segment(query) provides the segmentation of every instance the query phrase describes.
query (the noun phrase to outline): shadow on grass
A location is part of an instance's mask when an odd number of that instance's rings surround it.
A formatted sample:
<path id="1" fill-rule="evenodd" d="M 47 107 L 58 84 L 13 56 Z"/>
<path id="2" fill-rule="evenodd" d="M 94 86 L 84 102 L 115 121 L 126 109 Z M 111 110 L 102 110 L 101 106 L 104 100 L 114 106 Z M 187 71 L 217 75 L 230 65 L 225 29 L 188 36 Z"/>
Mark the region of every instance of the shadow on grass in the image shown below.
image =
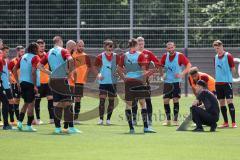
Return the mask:
<path id="1" fill-rule="evenodd" d="M 220 131 L 216 130 L 215 132 L 208 131 L 210 130 L 199 132 L 195 132 L 191 130 L 187 130 L 183 131 L 177 131 L 175 132 L 184 133 L 184 132 L 191 133 L 201 134 L 208 133 L 214 133 L 212 134 L 217 133 Z"/>
<path id="2" fill-rule="evenodd" d="M 59 133 L 59 134 L 52 132 L 48 133 L 38 133 L 39 135 L 52 136 L 68 136 L 77 135 L 81 135 L 79 134 L 75 134 L 63 133 Z"/>

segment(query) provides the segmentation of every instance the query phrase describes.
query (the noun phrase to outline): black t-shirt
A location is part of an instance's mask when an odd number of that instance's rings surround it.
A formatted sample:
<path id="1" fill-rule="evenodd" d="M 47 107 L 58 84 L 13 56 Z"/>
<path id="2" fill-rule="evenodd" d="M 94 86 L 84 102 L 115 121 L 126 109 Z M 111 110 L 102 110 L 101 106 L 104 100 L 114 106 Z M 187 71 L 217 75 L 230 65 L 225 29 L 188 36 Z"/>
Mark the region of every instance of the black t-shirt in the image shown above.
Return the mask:
<path id="1" fill-rule="evenodd" d="M 219 117 L 219 105 L 217 99 L 213 93 L 208 90 L 204 90 L 202 91 L 198 94 L 197 99 L 203 103 L 205 107 L 207 112 L 215 116 Z"/>

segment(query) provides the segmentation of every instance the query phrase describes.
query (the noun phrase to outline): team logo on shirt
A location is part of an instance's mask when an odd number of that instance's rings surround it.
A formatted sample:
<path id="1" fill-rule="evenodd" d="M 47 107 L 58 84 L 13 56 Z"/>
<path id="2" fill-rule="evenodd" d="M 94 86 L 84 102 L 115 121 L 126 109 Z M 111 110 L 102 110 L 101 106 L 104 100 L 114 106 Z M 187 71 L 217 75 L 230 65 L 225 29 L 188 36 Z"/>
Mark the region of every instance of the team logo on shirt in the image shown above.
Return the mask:
<path id="1" fill-rule="evenodd" d="M 106 67 L 111 70 L 112 70 L 112 67 L 108 66 Z"/>
<path id="2" fill-rule="evenodd" d="M 57 56 L 56 53 L 52 52 L 52 55 Z"/>
<path id="3" fill-rule="evenodd" d="M 134 63 L 132 61 L 128 59 L 127 61 L 132 65 Z"/>
<path id="4" fill-rule="evenodd" d="M 176 66 L 165 66 L 166 72 L 175 72 L 176 70 Z"/>
<path id="5" fill-rule="evenodd" d="M 217 67 L 221 69 L 222 69 L 222 64 L 218 64 Z"/>
<path id="6" fill-rule="evenodd" d="M 27 62 L 27 58 L 22 59 Z"/>
<path id="7" fill-rule="evenodd" d="M 2 71 L 2 74 L 8 74 L 4 71 Z"/>

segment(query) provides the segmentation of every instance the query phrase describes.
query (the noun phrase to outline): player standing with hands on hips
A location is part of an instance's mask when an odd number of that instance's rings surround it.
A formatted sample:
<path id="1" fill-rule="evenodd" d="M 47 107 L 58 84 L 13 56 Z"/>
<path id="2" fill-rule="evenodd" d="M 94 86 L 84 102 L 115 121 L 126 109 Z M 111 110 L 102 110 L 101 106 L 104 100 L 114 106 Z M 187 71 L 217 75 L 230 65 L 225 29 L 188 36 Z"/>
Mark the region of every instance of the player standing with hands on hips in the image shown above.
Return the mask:
<path id="1" fill-rule="evenodd" d="M 174 116 L 173 125 L 178 126 L 179 101 L 181 92 L 181 83 L 182 79 L 189 71 L 191 67 L 191 64 L 184 54 L 175 51 L 176 46 L 174 42 L 168 42 L 166 45 L 166 49 L 167 53 L 165 53 L 161 59 L 161 64 L 164 68 L 165 74 L 163 78 L 164 78 L 164 87 L 163 91 L 164 97 L 163 95 L 164 103 L 164 107 L 166 115 L 167 118 L 165 123 L 163 123 L 164 126 L 168 126 L 171 125 L 171 111 L 169 103 L 170 99 L 173 99 L 174 109 Z M 182 66 L 185 66 L 185 68 L 182 72 Z"/>

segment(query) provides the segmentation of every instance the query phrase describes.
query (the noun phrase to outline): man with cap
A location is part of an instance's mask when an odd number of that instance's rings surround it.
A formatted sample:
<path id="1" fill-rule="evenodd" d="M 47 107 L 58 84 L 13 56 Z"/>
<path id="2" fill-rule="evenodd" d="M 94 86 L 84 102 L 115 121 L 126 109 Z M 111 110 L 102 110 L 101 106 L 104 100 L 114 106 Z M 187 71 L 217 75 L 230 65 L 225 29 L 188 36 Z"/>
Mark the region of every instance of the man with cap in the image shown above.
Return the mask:
<path id="1" fill-rule="evenodd" d="M 196 88 L 197 98 L 193 103 L 191 109 L 192 115 L 192 119 L 195 124 L 196 122 L 196 127 L 193 131 L 197 132 L 201 132 L 204 131 L 202 125 L 205 125 L 210 126 L 210 131 L 213 132 L 216 130 L 218 119 L 219 121 L 219 105 L 217 99 L 214 94 L 207 89 L 207 85 L 205 81 L 201 80 L 199 80 L 198 82 L 197 80 Z"/>

